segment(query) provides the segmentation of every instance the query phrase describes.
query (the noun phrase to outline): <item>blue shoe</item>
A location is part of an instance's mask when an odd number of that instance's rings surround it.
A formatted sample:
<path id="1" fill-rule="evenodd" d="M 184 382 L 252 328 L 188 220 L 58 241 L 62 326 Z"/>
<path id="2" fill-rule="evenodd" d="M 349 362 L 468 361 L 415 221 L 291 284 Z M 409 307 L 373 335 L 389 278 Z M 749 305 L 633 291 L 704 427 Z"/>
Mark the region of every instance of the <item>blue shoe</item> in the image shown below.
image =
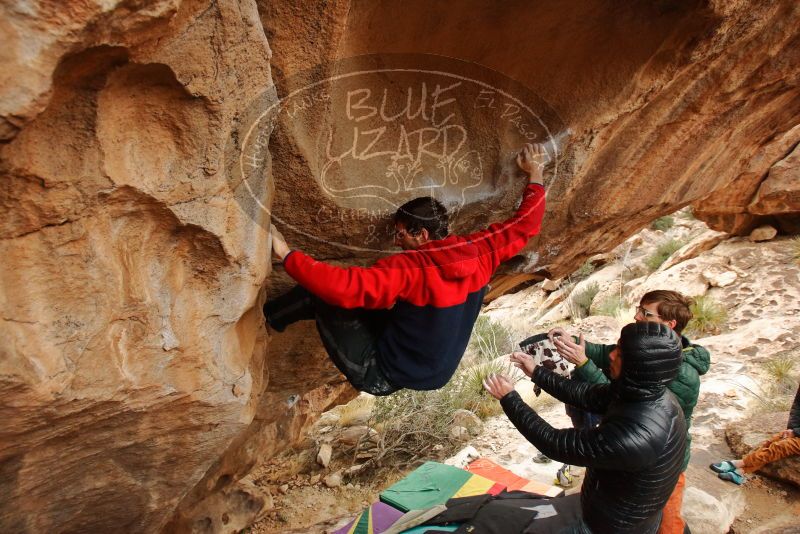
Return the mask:
<path id="1" fill-rule="evenodd" d="M 744 476 L 734 471 L 727 472 L 719 473 L 718 476 L 721 479 L 729 481 L 739 485 L 743 484 L 745 480 Z"/>
<path id="2" fill-rule="evenodd" d="M 731 472 L 736 470 L 736 467 L 729 461 L 722 461 L 722 462 L 710 464 L 709 468 L 718 473 L 726 473 Z"/>

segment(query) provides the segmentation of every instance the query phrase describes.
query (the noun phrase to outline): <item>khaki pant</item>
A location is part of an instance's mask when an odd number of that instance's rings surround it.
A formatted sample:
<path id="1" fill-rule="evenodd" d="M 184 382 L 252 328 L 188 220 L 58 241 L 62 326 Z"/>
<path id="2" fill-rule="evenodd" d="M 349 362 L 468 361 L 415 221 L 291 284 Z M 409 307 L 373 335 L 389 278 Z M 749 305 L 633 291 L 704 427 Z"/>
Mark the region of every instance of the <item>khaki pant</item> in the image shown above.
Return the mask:
<path id="1" fill-rule="evenodd" d="M 767 464 L 788 457 L 796 455 L 800 455 L 800 437 L 786 438 L 782 439 L 780 434 L 776 434 L 759 447 L 742 458 L 743 464 L 742 470 L 747 473 L 752 473 Z"/>
<path id="2" fill-rule="evenodd" d="M 681 516 L 681 510 L 684 490 L 685 488 L 685 473 L 681 473 L 677 483 L 663 510 L 663 514 L 661 524 L 657 534 L 683 534 L 684 530 L 685 524 Z"/>

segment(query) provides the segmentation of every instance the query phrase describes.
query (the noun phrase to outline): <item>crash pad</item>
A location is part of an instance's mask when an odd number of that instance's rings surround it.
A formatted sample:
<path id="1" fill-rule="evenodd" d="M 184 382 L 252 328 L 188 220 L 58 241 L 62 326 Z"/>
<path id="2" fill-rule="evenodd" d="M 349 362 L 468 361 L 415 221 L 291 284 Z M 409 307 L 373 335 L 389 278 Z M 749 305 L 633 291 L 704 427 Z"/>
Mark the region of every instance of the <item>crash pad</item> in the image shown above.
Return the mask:
<path id="1" fill-rule="evenodd" d="M 564 491 L 562 488 L 544 483 L 523 478 L 508 470 L 489 459 L 485 458 L 478 458 L 469 464 L 465 469 L 470 472 L 506 486 L 509 491 L 518 490 L 549 497 L 558 497 L 563 495 Z"/>
<path id="2" fill-rule="evenodd" d="M 342 528 L 335 531 L 334 534 L 380 534 L 392 526 L 404 513 L 391 506 L 377 501 L 367 508 L 362 512 L 352 521 Z"/>
<path id="3" fill-rule="evenodd" d="M 506 485 L 498 483 L 484 477 L 456 467 L 430 461 L 424 464 L 380 494 L 380 500 L 404 512 L 417 509 L 426 509 L 438 504 L 444 504 L 448 500 L 455 497 L 463 497 L 488 493 L 494 495 L 504 490 Z"/>

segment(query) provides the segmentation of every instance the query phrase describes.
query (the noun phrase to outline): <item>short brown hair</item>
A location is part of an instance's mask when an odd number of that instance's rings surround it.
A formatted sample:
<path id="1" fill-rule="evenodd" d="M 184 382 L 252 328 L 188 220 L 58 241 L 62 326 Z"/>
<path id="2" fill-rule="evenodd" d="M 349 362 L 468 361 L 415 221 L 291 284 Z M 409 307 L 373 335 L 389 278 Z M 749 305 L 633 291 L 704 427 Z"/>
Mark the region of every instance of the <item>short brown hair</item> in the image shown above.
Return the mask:
<path id="1" fill-rule="evenodd" d="M 693 316 L 690 307 L 695 303 L 692 299 L 685 296 L 678 292 L 669 290 L 655 290 L 644 294 L 641 299 L 640 304 L 645 304 L 658 303 L 657 310 L 661 318 L 667 321 L 675 320 L 676 324 L 674 330 L 680 335 Z"/>

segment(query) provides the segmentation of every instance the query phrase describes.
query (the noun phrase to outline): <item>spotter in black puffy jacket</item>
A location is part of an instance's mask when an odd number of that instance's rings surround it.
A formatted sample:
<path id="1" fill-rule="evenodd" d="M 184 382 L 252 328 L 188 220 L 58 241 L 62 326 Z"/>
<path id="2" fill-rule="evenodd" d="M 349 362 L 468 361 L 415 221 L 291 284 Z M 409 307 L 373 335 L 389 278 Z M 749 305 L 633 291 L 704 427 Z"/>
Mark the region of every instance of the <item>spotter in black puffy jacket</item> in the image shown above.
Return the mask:
<path id="1" fill-rule="evenodd" d="M 516 392 L 508 393 L 501 401 L 505 413 L 518 430 L 543 454 L 558 461 L 588 467 L 580 495 L 583 519 L 594 534 L 647 534 L 656 532 L 660 523 L 661 511 L 672 493 L 681 472 L 686 438 L 686 423 L 680 406 L 666 385 L 676 377 L 681 363 L 681 341 L 669 327 L 656 323 L 634 323 L 623 327 L 620 339 L 622 366 L 620 377 L 609 384 L 595 385 L 565 379 L 540 366 L 536 368 L 532 378 L 536 384 L 559 400 L 591 412 L 604 414 L 600 425 L 590 429 L 555 429 L 535 413 Z"/>

